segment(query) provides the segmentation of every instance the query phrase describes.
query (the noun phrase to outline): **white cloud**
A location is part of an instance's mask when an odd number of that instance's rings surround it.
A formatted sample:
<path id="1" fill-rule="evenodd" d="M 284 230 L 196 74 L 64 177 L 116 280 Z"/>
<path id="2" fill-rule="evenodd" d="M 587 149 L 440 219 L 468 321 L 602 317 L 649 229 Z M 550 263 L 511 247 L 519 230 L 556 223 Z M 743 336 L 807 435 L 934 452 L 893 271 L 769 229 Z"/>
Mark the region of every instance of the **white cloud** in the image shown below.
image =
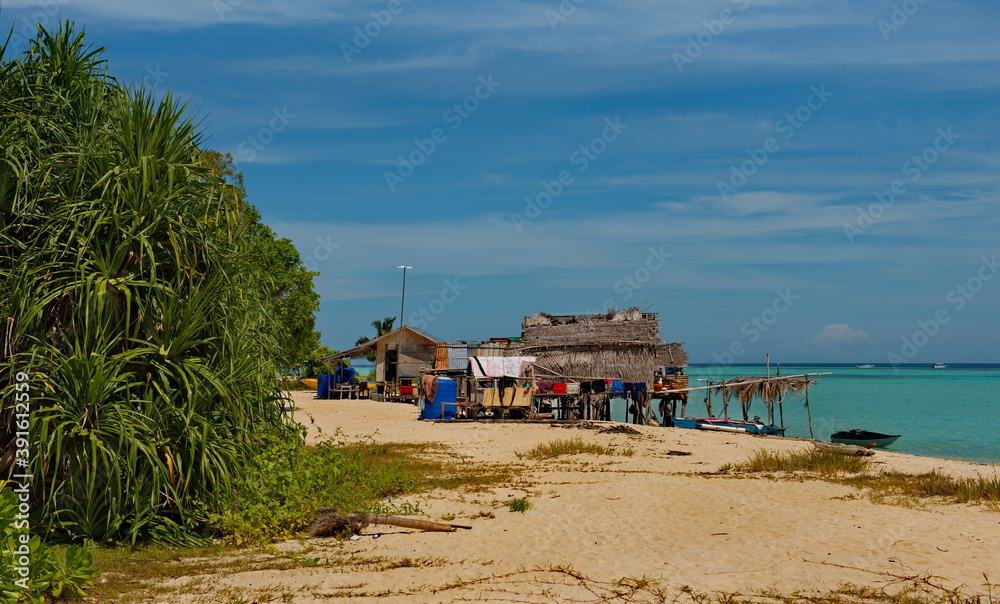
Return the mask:
<path id="1" fill-rule="evenodd" d="M 849 346 L 872 342 L 872 338 L 864 331 L 860 329 L 853 329 L 847 324 L 840 323 L 826 325 L 818 332 L 813 334 L 808 338 L 807 343 L 821 348 Z"/>
<path id="2" fill-rule="evenodd" d="M 345 19 L 343 11 L 339 10 L 343 2 L 324 0 L 172 0 L 165 2 L 154 0 L 60 0 L 49 2 L 38 0 L 12 0 L 5 3 L 5 8 L 22 10 L 25 17 L 53 26 L 58 24 L 61 14 L 70 11 L 98 17 L 143 28 L 198 27 L 216 24 L 235 23 L 254 23 L 280 26 L 298 23 L 320 23 L 337 21 Z"/>

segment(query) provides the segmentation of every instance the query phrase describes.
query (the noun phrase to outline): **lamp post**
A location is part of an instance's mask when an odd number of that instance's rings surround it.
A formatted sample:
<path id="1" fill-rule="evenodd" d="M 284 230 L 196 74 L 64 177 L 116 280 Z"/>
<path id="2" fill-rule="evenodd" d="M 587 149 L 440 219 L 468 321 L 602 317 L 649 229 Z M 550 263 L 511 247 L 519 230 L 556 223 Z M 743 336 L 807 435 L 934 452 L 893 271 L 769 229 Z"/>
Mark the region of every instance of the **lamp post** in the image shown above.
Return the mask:
<path id="1" fill-rule="evenodd" d="M 401 308 L 399 320 L 399 330 L 397 336 L 397 358 L 396 375 L 397 395 L 400 391 L 401 379 L 401 346 L 402 330 L 405 325 L 404 313 L 405 311 L 405 296 L 406 270 L 414 268 L 406 265 L 401 265 L 396 268 L 403 269 L 401 303 Z"/>

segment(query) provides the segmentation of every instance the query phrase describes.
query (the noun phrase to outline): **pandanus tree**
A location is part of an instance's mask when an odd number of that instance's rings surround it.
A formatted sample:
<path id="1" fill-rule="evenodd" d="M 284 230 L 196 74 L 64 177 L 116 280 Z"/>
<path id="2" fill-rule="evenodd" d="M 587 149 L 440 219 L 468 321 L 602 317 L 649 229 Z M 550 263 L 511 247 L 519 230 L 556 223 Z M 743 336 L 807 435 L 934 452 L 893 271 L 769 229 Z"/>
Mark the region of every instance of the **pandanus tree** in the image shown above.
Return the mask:
<path id="1" fill-rule="evenodd" d="M 243 199 L 242 189 L 220 170 L 219 156 L 205 153 L 196 124 L 175 97 L 124 87 L 110 76 L 100 54 L 68 23 L 53 33 L 42 28 L 25 52 L 12 58 L 0 47 L 0 398 L 0 479 L 26 469 L 13 466 L 12 402 L 16 372 L 26 372 L 30 386 L 31 422 L 32 526 L 40 532 L 100 542 L 181 541 L 203 526 L 215 504 L 265 441 L 297 438 L 284 413 L 285 402 L 274 378 L 282 361 L 270 278 L 252 242 L 257 216 Z"/>

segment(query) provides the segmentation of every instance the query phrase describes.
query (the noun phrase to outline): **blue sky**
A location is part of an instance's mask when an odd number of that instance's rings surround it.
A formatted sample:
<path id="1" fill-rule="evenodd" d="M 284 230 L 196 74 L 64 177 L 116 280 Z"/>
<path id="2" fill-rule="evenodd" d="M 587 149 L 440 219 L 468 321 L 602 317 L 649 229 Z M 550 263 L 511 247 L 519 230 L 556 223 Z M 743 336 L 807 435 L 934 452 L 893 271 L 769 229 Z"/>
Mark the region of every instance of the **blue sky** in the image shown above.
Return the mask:
<path id="1" fill-rule="evenodd" d="M 295 240 L 307 264 L 322 273 L 315 283 L 323 299 L 318 321 L 325 345 L 343 350 L 371 331 L 370 320 L 399 313 L 402 263 L 415 267 L 407 273 L 406 320 L 450 341 L 520 334 L 520 317 L 537 312 L 573 314 L 634 305 L 660 314 L 663 339 L 684 342 L 694 362 L 761 362 L 766 352 L 781 362 L 999 362 L 1000 292 L 998 186 L 1000 4 L 984 0 L 837 1 L 715 0 L 677 2 L 570 0 L 467 2 L 184 0 L 167 3 L 129 0 L 6 0 L 0 22 L 15 29 L 15 48 L 35 20 L 52 27 L 67 17 L 86 27 L 92 43 L 104 46 L 114 76 L 180 95 L 202 116 L 209 147 L 233 153 L 246 176 L 250 198 L 277 233 Z"/>

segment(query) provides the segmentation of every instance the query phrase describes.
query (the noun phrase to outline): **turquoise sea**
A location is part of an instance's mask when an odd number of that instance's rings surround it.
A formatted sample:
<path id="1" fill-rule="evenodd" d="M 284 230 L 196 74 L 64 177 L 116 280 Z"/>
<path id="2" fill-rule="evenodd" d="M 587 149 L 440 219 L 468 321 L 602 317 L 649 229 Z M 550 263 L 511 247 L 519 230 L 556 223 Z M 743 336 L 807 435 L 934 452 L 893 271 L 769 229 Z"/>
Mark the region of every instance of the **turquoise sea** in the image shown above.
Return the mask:
<path id="1" fill-rule="evenodd" d="M 929 365 L 877 365 L 873 368 L 859 368 L 854 365 L 784 365 L 780 367 L 781 375 L 830 372 L 831 375 L 814 377 L 820 383 L 810 388 L 809 396 L 815 437 L 826 440 L 834 431 L 856 428 L 903 435 L 889 450 L 923 456 L 1000 464 L 1000 365 L 951 364 L 942 369 L 934 369 Z M 740 376 L 764 376 L 765 368 L 763 364 L 721 367 L 709 365 L 693 365 L 686 370 L 691 387 L 707 385 L 697 379 L 729 379 Z M 809 429 L 803 395 L 789 393 L 783 404 L 786 436 L 809 437 Z M 693 417 L 705 416 L 704 393 L 697 391 L 690 394 L 687 415 Z M 755 400 L 749 413 L 766 419 L 766 407 Z M 721 400 L 716 393 L 713 397 L 713 411 L 721 415 Z M 730 417 L 740 417 L 738 402 L 730 403 Z M 775 375 L 776 365 L 771 364 L 771 375 Z"/>

